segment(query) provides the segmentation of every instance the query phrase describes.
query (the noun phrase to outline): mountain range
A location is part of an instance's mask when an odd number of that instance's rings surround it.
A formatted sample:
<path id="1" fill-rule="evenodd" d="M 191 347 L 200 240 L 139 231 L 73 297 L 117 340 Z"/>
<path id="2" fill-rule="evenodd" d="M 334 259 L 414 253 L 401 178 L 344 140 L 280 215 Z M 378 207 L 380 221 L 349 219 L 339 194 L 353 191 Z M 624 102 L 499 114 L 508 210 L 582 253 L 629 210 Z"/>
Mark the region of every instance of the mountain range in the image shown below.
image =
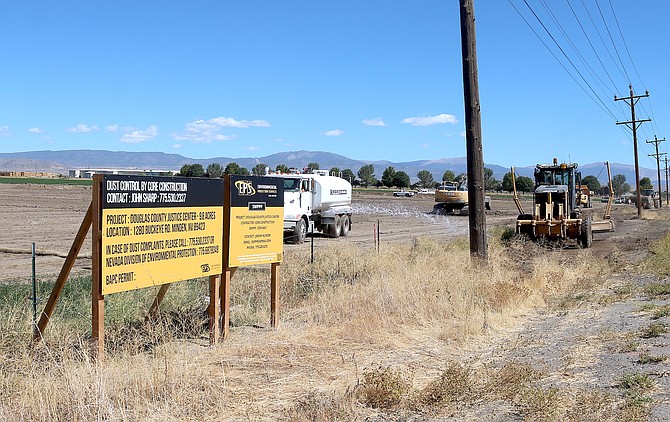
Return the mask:
<path id="1" fill-rule="evenodd" d="M 74 150 L 52 151 L 47 150 L 9 153 L 0 153 L 0 171 L 22 171 L 55 173 L 67 175 L 70 169 L 132 168 L 136 169 L 153 170 L 178 171 L 184 164 L 200 164 L 205 168 L 212 163 L 219 163 L 224 167 L 229 163 L 233 162 L 250 170 L 261 162 L 273 169 L 281 163 L 291 168 L 305 168 L 310 163 L 318 163 L 321 169 L 330 169 L 337 166 L 340 170 L 351 169 L 355 174 L 364 165 L 373 164 L 377 178 L 381 178 L 382 172 L 391 165 L 397 171 L 403 171 L 408 174 L 413 182 L 417 180 L 416 174 L 423 169 L 432 173 L 435 180 L 441 180 L 444 172 L 450 170 L 457 174 L 467 172 L 466 157 L 446 158 L 405 162 L 355 160 L 341 155 L 320 151 L 294 151 L 278 153 L 262 157 L 235 158 L 223 157 L 216 157 L 205 159 L 188 158 L 178 154 L 168 154 L 160 152 L 134 152 L 95 150 Z M 607 183 L 607 170 L 602 162 L 579 165 L 583 177 L 590 175 L 596 176 L 602 183 Z M 612 175 L 623 174 L 631 185 L 635 179 L 634 165 L 611 163 Z M 487 162 L 484 166 L 491 169 L 495 178 L 499 180 L 511 169 Z M 640 167 L 640 177 L 649 177 L 656 186 L 657 170 Z M 518 174 L 532 178 L 534 165 L 514 168 Z"/>

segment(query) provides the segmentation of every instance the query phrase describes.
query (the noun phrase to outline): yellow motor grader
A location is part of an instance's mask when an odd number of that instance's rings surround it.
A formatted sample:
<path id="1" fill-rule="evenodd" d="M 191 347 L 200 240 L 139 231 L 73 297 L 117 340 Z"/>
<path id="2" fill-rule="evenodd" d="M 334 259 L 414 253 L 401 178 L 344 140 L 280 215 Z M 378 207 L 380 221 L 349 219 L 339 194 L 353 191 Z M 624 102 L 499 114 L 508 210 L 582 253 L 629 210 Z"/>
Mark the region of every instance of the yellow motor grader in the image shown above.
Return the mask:
<path id="1" fill-rule="evenodd" d="M 518 198 L 513 168 L 512 177 L 514 194 L 513 198 L 519 212 L 516 222 L 516 233 L 526 235 L 533 240 L 543 239 L 552 240 L 573 240 L 578 242 L 585 248 L 592 246 L 593 232 L 611 231 L 614 227 L 609 215 L 613 194 L 611 192 L 604 222 L 593 222 L 590 215 L 585 215 L 579 207 L 576 193 L 577 179 L 577 164 L 559 164 L 555 158 L 552 164 L 537 164 L 534 171 L 535 185 L 533 196 L 533 207 L 532 214 L 525 213 Z"/>

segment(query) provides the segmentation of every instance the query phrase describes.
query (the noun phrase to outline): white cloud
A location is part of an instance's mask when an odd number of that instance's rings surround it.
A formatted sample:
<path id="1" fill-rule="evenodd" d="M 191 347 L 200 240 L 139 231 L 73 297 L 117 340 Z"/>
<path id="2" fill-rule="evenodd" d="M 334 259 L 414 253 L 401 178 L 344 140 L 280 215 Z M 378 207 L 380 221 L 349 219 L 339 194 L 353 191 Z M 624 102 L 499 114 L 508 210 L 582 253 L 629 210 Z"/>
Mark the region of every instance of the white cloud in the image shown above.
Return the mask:
<path id="1" fill-rule="evenodd" d="M 260 149 L 259 147 L 251 146 L 250 146 L 245 149 L 252 151 L 256 151 Z"/>
<path id="2" fill-rule="evenodd" d="M 8 126 L 0 126 L 0 136 L 7 137 L 11 136 L 13 134 Z"/>
<path id="3" fill-rule="evenodd" d="M 340 130 L 341 129 L 337 129 L 335 130 L 330 130 L 324 133 L 325 136 L 340 136 L 344 134 L 344 131 Z"/>
<path id="4" fill-rule="evenodd" d="M 459 134 L 459 136 L 464 137 L 462 138 L 466 138 L 466 133 L 465 131 L 461 131 Z"/>
<path id="5" fill-rule="evenodd" d="M 431 146 L 428 144 L 422 144 L 421 147 L 423 148 L 427 148 Z"/>
<path id="6" fill-rule="evenodd" d="M 76 133 L 86 133 L 99 130 L 98 129 L 97 125 L 89 126 L 85 124 L 78 124 L 77 126 L 68 128 L 66 130 L 67 132 Z"/>
<path id="7" fill-rule="evenodd" d="M 182 144 L 178 143 L 177 144 L 173 144 L 172 147 L 176 149 L 178 149 L 182 147 Z"/>
<path id="8" fill-rule="evenodd" d="M 119 133 L 117 132 L 126 133 L 136 131 L 139 129 L 129 126 L 121 126 L 117 124 L 112 124 L 114 125 L 109 125 L 105 126 L 105 130 L 112 133 Z"/>
<path id="9" fill-rule="evenodd" d="M 246 120 L 238 121 L 233 118 L 222 117 L 219 117 L 208 120 L 208 122 L 216 125 L 222 127 L 242 128 L 255 127 L 270 127 L 270 125 L 267 121 L 263 120 L 252 120 L 250 121 Z"/>
<path id="10" fill-rule="evenodd" d="M 379 118 L 369 119 L 363 119 L 362 124 L 369 126 L 386 126 L 386 125 L 382 118 L 378 117 Z"/>
<path id="11" fill-rule="evenodd" d="M 37 127 L 33 127 L 33 128 L 28 129 L 28 132 L 35 134 L 40 134 L 44 132 L 44 131 Z"/>
<path id="12" fill-rule="evenodd" d="M 210 143 L 214 141 L 225 141 L 234 139 L 234 137 L 218 133 L 221 127 L 203 120 L 198 120 L 187 124 L 186 123 L 185 133 L 179 134 L 173 133 L 171 136 L 178 141 L 188 141 L 194 143 Z"/>
<path id="13" fill-rule="evenodd" d="M 158 135 L 158 128 L 155 124 L 144 130 L 140 130 L 132 131 L 123 135 L 119 142 L 130 143 L 140 143 L 145 142 L 154 138 Z"/>
<path id="14" fill-rule="evenodd" d="M 222 128 L 227 127 L 238 128 L 261 127 L 270 127 L 270 124 L 264 120 L 254 120 L 250 121 L 246 120 L 239 121 L 232 118 L 222 117 L 219 117 L 207 120 L 197 120 L 186 124 L 184 133 L 179 134 L 175 133 L 170 135 L 177 141 L 188 141 L 194 143 L 210 143 L 216 141 L 225 141 L 235 139 L 235 136 L 225 135 L 219 133 Z"/>
<path id="15" fill-rule="evenodd" d="M 459 122 L 453 115 L 447 114 L 440 114 L 435 116 L 417 117 L 412 117 L 403 119 L 400 123 L 409 124 L 415 126 L 428 126 L 438 124 L 443 124 L 448 123 L 455 124 Z"/>

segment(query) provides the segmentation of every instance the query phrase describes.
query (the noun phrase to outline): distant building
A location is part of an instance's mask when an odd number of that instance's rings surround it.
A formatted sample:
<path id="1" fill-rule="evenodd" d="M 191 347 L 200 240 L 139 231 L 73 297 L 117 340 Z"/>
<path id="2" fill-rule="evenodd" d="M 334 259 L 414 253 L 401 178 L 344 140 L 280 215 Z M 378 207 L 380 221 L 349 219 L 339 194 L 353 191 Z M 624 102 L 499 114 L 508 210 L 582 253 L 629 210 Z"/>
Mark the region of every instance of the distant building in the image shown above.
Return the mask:
<path id="1" fill-rule="evenodd" d="M 100 168 L 89 168 L 87 169 L 70 169 L 68 176 L 72 178 L 92 178 L 94 174 L 103 174 L 126 175 L 133 175 L 156 176 L 171 174 L 178 174 L 180 170 L 158 170 L 136 169 L 120 169 L 106 168 L 108 169 Z"/>
<path id="2" fill-rule="evenodd" d="M 57 173 L 43 172 L 38 172 L 16 171 L 0 171 L 0 176 L 9 177 L 21 177 L 44 178 L 55 178 L 59 176 Z"/>

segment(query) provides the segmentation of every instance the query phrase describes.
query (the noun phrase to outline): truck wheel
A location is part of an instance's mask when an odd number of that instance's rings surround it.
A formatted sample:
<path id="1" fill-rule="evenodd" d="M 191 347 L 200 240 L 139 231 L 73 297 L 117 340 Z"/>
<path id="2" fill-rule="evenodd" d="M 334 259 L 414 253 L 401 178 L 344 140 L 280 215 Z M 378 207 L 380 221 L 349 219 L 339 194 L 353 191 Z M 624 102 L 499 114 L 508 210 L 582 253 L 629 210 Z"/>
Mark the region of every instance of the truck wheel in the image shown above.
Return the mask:
<path id="1" fill-rule="evenodd" d="M 302 218 L 297 221 L 294 229 L 293 238 L 293 243 L 296 244 L 300 244 L 304 243 L 307 233 L 307 228 L 304 220 Z"/>
<path id="2" fill-rule="evenodd" d="M 335 223 L 333 224 L 327 224 L 327 234 L 331 237 L 335 238 L 340 236 L 341 234 L 341 226 L 340 217 L 336 215 L 335 219 Z"/>
<path id="3" fill-rule="evenodd" d="M 347 236 L 349 231 L 350 231 L 350 226 L 351 222 L 348 215 L 343 215 L 340 220 L 341 226 L 340 231 L 340 235 L 343 236 Z"/>
<path id="4" fill-rule="evenodd" d="M 592 246 L 593 239 L 593 235 L 591 223 L 591 219 L 588 217 L 583 220 L 581 228 L 580 239 L 583 248 L 588 248 Z"/>
<path id="5" fill-rule="evenodd" d="M 333 230 L 332 236 L 336 238 L 340 236 L 341 234 L 342 225 L 340 216 L 335 216 L 335 222 L 332 226 L 332 230 Z"/>

